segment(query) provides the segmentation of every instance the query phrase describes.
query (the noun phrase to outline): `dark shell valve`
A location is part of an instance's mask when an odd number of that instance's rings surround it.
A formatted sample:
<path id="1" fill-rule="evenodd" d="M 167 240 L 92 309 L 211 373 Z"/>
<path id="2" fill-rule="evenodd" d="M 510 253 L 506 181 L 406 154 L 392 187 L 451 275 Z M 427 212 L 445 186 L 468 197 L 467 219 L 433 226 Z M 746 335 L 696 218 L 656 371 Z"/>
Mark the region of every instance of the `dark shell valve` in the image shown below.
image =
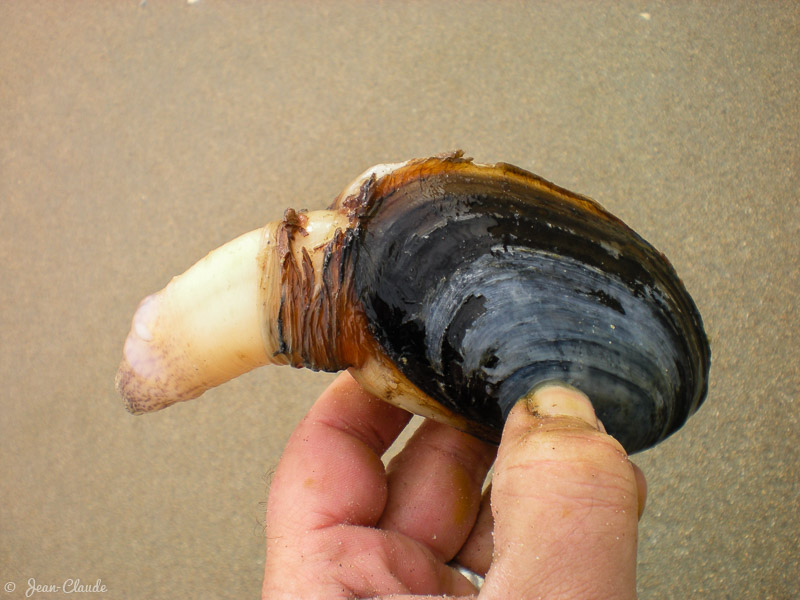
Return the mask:
<path id="1" fill-rule="evenodd" d="M 667 259 L 627 226 L 593 202 L 510 165 L 478 166 L 458 155 L 413 161 L 361 188 L 356 230 L 351 242 L 355 290 L 377 342 L 409 380 L 439 403 L 473 422 L 481 436 L 497 443 L 506 416 L 515 402 L 540 383 L 558 379 L 588 394 L 606 428 L 630 453 L 650 447 L 679 428 L 704 400 L 711 354 L 698 310 Z"/>

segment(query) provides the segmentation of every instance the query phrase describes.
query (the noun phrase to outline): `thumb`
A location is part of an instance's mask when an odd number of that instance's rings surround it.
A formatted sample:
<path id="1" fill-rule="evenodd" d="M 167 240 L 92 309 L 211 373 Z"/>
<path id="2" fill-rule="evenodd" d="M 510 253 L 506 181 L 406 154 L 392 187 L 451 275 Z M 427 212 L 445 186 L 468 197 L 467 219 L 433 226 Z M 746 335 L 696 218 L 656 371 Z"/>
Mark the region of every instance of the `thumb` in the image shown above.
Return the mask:
<path id="1" fill-rule="evenodd" d="M 495 523 L 493 561 L 480 598 L 578 598 L 627 599 L 636 597 L 635 581 L 638 509 L 637 475 L 621 445 L 603 432 L 587 397 L 575 389 L 550 385 L 540 388 L 517 404 L 509 415 L 499 450 L 493 481 L 492 507 Z"/>

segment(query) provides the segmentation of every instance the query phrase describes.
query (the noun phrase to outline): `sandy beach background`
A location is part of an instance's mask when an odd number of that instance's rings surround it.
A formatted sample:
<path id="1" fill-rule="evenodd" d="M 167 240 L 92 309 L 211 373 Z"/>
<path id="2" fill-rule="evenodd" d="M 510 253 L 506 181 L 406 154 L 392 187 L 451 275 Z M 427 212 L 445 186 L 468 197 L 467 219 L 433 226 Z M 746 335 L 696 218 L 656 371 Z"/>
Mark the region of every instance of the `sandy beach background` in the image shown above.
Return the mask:
<path id="1" fill-rule="evenodd" d="M 263 570 L 263 513 L 269 477 L 291 430 L 332 376 L 275 368 L 262 369 L 170 410 L 140 417 L 127 415 L 113 387 L 114 375 L 136 303 L 219 244 L 281 216 L 285 207 L 324 208 L 355 175 L 372 165 L 461 148 L 481 162 L 508 161 L 599 201 L 669 256 L 703 313 L 713 352 L 710 391 L 705 405 L 678 435 L 635 458 L 649 478 L 649 505 L 640 527 L 639 586 L 641 599 L 729 598 L 790 599 L 800 590 L 800 339 L 797 321 L 800 260 L 800 9 L 796 2 L 327 2 L 183 1 L 53 2 L 17 0 L 0 3 L 0 433 L 0 582 L 4 598 L 23 598 L 30 578 L 43 585 L 102 580 L 108 598 L 256 598 Z"/>

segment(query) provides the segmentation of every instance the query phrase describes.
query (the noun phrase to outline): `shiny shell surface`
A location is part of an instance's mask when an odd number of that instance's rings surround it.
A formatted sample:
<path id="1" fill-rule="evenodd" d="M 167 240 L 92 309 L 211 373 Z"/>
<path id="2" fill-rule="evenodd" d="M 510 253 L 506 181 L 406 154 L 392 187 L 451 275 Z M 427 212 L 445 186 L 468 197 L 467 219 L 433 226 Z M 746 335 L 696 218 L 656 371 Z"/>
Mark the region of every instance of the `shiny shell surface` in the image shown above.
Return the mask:
<path id="1" fill-rule="evenodd" d="M 677 430 L 704 400 L 711 355 L 698 310 L 668 260 L 625 224 L 593 202 L 509 164 L 477 165 L 457 154 L 413 161 L 365 183 L 352 203 L 360 208 L 351 246 L 356 292 L 376 341 L 406 377 L 437 402 L 473 422 L 482 437 L 497 443 L 505 418 L 515 402 L 538 385 L 556 379 L 586 392 L 606 428 L 630 453 L 650 447 Z"/>

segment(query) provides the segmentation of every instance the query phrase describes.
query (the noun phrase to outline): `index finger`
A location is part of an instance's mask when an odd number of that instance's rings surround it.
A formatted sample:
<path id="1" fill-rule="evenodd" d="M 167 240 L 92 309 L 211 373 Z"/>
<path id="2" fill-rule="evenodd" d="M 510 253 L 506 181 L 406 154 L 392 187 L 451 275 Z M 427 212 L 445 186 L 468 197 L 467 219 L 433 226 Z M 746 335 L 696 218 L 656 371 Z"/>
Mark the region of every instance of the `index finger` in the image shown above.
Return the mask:
<path id="1" fill-rule="evenodd" d="M 267 508 L 266 523 L 269 536 L 284 536 L 339 524 L 374 526 L 383 511 L 387 495 L 386 478 L 381 456 L 409 421 L 411 414 L 380 400 L 364 391 L 348 373 L 342 373 L 324 392 L 293 432 L 281 458 L 272 482 Z"/>

